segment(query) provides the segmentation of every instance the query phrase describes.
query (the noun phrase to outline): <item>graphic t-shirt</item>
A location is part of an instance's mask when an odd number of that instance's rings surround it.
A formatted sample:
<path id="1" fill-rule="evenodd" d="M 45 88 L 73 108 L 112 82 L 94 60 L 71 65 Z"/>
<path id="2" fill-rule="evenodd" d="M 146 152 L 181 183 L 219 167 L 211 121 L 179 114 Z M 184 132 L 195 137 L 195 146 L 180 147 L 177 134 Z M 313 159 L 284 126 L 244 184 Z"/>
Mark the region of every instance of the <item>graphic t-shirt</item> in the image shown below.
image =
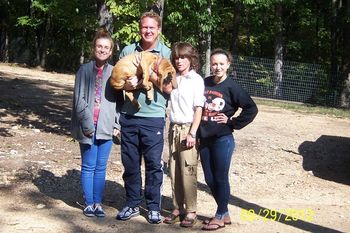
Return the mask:
<path id="1" fill-rule="evenodd" d="M 202 138 L 227 135 L 232 133 L 234 129 L 241 129 L 252 121 L 255 117 L 258 111 L 254 102 L 246 91 L 237 83 L 231 77 L 227 77 L 225 80 L 218 84 L 214 83 L 214 76 L 209 76 L 204 81 L 205 87 L 205 91 L 204 93 L 206 100 L 199 129 L 199 134 Z M 224 113 L 229 119 L 226 124 L 216 122 L 216 116 L 220 113 Z M 242 108 L 242 112 L 236 117 L 230 119 L 236 112 L 240 108 Z"/>

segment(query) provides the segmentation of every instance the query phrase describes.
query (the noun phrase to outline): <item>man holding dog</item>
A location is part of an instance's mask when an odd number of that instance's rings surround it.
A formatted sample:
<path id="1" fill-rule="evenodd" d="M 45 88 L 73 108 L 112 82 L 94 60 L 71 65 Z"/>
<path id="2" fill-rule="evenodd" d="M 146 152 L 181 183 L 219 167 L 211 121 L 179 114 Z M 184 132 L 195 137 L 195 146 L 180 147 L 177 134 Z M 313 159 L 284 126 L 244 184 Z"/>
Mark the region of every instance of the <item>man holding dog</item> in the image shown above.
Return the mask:
<path id="1" fill-rule="evenodd" d="M 122 108 L 120 119 L 121 131 L 121 156 L 124 169 L 123 177 L 126 194 L 126 200 L 125 207 L 115 216 L 119 220 L 127 220 L 140 214 L 140 207 L 142 200 L 142 188 L 141 165 L 142 155 L 144 156 L 145 168 L 145 189 L 144 194 L 148 210 L 147 221 L 153 224 L 157 224 L 161 222 L 161 217 L 160 213 L 161 207 L 161 189 L 163 181 L 163 170 L 162 155 L 164 143 L 164 133 L 167 96 L 155 88 L 154 98 L 152 101 L 148 101 L 144 90 L 139 89 L 135 90 L 135 95 L 141 107 L 138 111 L 127 97 Z M 121 51 L 120 58 L 132 53 L 144 51 L 149 51 L 165 58 L 170 59 L 171 50 L 159 41 L 159 35 L 161 31 L 161 19 L 155 12 L 146 12 L 140 17 L 139 26 L 139 32 L 141 36 L 141 40 L 127 46 Z M 136 77 L 128 82 L 128 89 L 136 89 L 137 83 Z"/>

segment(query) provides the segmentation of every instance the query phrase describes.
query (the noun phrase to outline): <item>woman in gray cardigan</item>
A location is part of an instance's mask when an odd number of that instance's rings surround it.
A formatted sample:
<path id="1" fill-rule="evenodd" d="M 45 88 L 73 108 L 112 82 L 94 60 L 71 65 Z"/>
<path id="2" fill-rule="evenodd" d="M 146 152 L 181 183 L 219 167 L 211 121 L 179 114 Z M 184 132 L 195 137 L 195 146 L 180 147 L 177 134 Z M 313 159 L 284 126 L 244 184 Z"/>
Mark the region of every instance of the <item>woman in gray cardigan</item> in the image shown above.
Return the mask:
<path id="1" fill-rule="evenodd" d="M 106 30 L 102 29 L 97 32 L 92 44 L 93 60 L 81 66 L 76 74 L 73 103 L 72 116 L 72 137 L 79 142 L 82 161 L 81 170 L 81 180 L 85 206 L 83 211 L 84 215 L 91 217 L 95 216 L 104 218 L 105 214 L 101 205 L 105 181 L 107 163 L 112 146 L 112 136 L 118 136 L 120 131 L 119 120 L 119 114 L 118 107 L 122 105 L 116 103 L 118 99 L 122 100 L 122 92 L 118 92 L 111 87 L 109 81 L 113 67 L 107 62 L 112 53 L 114 44 L 112 39 Z"/>

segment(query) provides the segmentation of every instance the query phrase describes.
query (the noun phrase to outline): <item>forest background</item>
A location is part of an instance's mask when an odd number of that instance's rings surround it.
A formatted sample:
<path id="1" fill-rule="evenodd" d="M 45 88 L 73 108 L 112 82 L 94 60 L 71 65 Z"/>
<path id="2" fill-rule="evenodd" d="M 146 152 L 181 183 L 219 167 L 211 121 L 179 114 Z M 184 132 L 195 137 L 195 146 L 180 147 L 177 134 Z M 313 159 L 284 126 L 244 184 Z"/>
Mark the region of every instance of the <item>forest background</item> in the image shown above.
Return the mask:
<path id="1" fill-rule="evenodd" d="M 318 93 L 336 93 L 340 97 L 335 107 L 349 107 L 350 89 L 350 0 L 333 0 L 329 1 L 313 0 L 194 0 L 183 1 L 173 0 L 144 1 L 128 0 L 113 0 L 0 0 L 0 61 L 25 64 L 29 66 L 38 66 L 48 71 L 75 72 L 81 64 L 90 58 L 91 41 L 97 28 L 104 25 L 113 35 L 116 47 L 111 63 L 115 64 L 119 52 L 124 46 L 138 40 L 138 19 L 142 12 L 149 10 L 157 11 L 163 19 L 162 38 L 167 45 L 180 41 L 191 42 L 200 52 L 203 66 L 202 71 L 203 76 L 209 75 L 209 57 L 211 49 L 219 47 L 230 50 L 234 54 L 236 59 L 250 57 L 271 59 L 272 74 L 252 81 L 271 88 L 271 97 L 278 97 L 283 80 L 284 64 L 289 61 L 320 65 L 326 75 L 318 75 L 317 79 L 326 79 L 329 84 Z M 263 65 L 253 63 L 252 69 L 264 69 Z M 253 72 L 246 69 L 246 73 Z"/>

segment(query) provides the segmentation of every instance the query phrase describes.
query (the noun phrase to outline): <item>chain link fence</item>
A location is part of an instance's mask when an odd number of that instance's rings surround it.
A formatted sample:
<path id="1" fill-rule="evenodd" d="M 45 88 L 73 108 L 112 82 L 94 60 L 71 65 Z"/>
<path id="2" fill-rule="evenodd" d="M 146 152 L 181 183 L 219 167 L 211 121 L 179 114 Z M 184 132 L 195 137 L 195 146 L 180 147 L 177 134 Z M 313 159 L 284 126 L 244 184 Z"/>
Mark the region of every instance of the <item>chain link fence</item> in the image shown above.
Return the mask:
<path id="1" fill-rule="evenodd" d="M 272 59 L 250 57 L 234 56 L 232 72 L 234 78 L 251 96 L 258 97 L 313 104 L 327 106 L 338 106 L 340 101 L 341 82 L 342 78 L 337 75 L 331 75 L 320 65 L 286 61 L 283 62 L 281 80 L 279 83 L 274 70 L 274 60 Z"/>

